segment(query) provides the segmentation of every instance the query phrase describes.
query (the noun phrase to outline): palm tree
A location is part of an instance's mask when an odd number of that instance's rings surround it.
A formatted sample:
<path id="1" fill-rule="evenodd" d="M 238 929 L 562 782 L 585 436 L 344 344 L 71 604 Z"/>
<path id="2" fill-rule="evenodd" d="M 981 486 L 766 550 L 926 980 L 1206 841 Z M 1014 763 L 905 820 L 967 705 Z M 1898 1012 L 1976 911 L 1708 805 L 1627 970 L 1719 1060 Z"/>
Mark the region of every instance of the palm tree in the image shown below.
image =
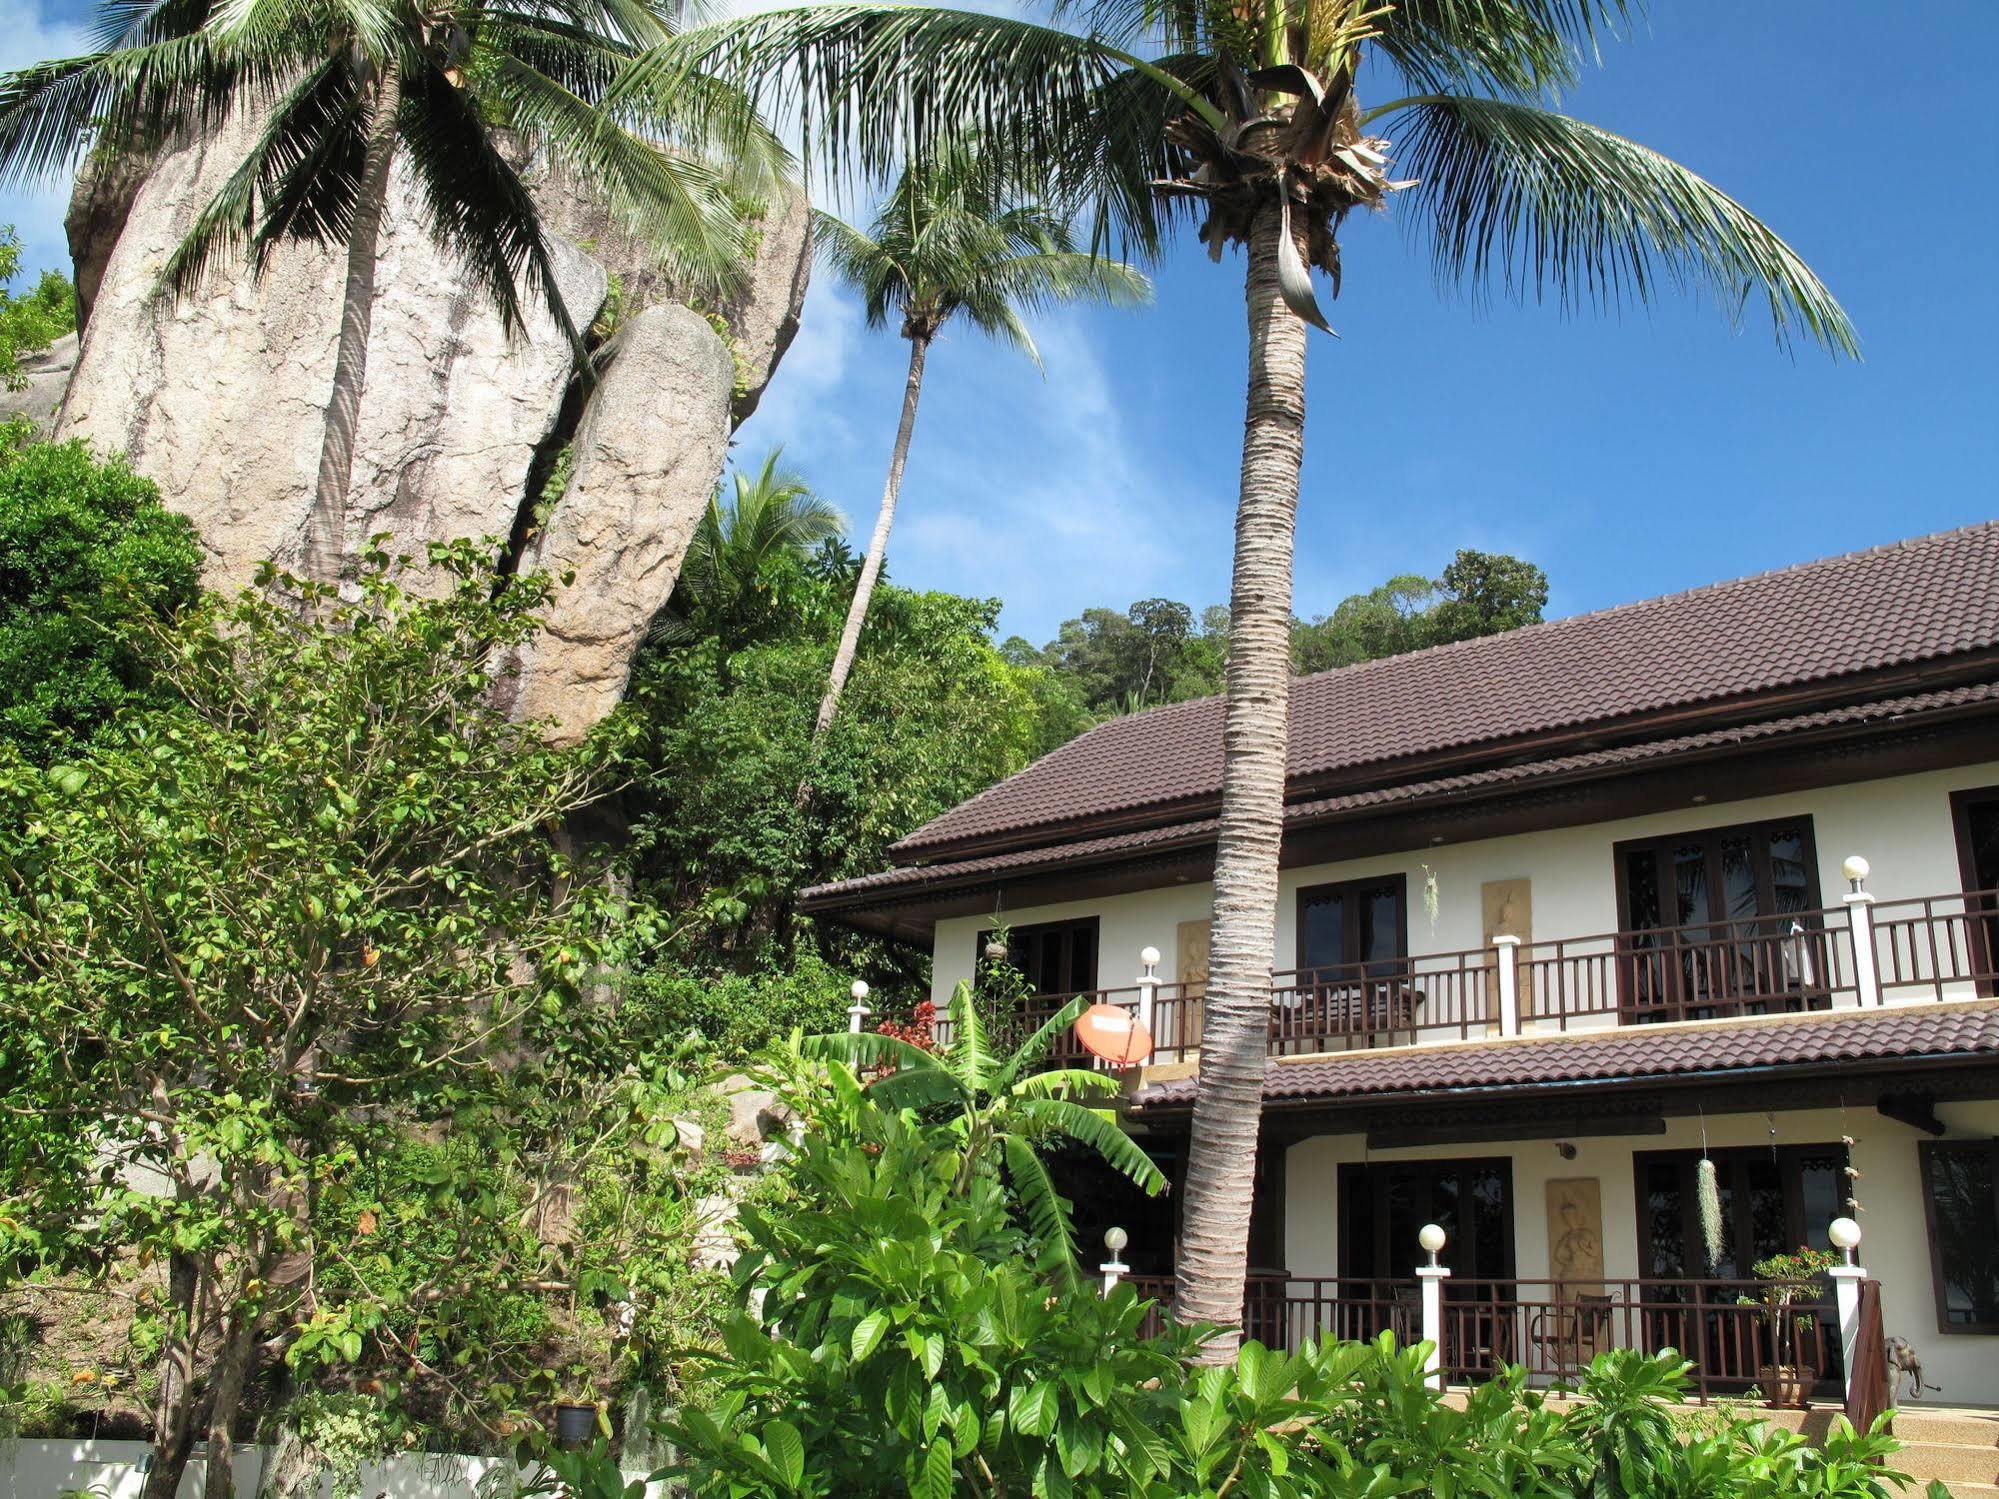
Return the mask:
<path id="1" fill-rule="evenodd" d="M 1340 290 L 1338 232 L 1347 214 L 1406 198 L 1443 281 L 1520 296 L 1554 293 L 1567 307 L 1649 299 L 1666 286 L 1710 292 L 1732 316 L 1757 292 L 1781 345 L 1802 339 L 1851 355 L 1856 337 L 1837 302 L 1780 236 L 1703 178 L 1643 146 L 1555 111 L 1556 97 L 1578 77 L 1581 56 L 1629 19 L 1635 0 L 1172 0 L 1057 0 L 1053 23 L 867 0 L 771 10 L 692 31 L 647 57 L 637 75 L 673 77 L 707 66 L 753 87 L 768 106 L 793 111 L 829 172 L 886 177 L 900 149 L 919 153 L 953 132 L 975 129 L 1014 159 L 1044 163 L 1058 191 L 1089 195 L 1100 234 L 1152 252 L 1177 214 L 1194 213 L 1211 256 L 1244 244 L 1249 362 L 1232 588 L 1223 771 L 1201 1084 L 1186 1176 L 1180 1307 L 1190 1318 L 1233 1327 L 1240 1319 L 1255 1146 L 1260 1120 L 1287 751 L 1292 547 L 1305 412 L 1305 325 L 1324 326 L 1307 267 L 1318 266 Z M 1364 108 L 1356 89 L 1364 77 L 1404 92 Z M 1227 1359 L 1236 1339 L 1225 1333 L 1208 1356 Z"/>
<path id="2" fill-rule="evenodd" d="M 1094 1151 L 1106 1164 L 1151 1195 L 1168 1185 L 1158 1166 L 1120 1126 L 1108 1105 L 1122 1092 L 1119 1080 L 1111 1074 L 1080 1069 L 1035 1070 L 1091 1001 L 1079 995 L 1055 1013 L 1007 1057 L 993 1055 L 969 984 L 958 984 L 948 1005 L 952 1041 L 936 1052 L 901 1038 L 877 1033 L 835 1034 L 806 1038 L 802 1054 L 847 1068 L 893 1068 L 866 1086 L 864 1097 L 877 1107 L 941 1114 L 955 1140 L 958 1156 L 954 1192 L 967 1196 L 981 1177 L 997 1177 L 1003 1167 L 1010 1190 L 1039 1242 L 1048 1249 L 1055 1274 L 1073 1286 L 1078 1257 L 1071 1214 L 1038 1152 L 1048 1146 L 1074 1142 Z M 850 1074 L 833 1079 L 836 1096 L 860 1097 L 853 1079 Z"/>
<path id="3" fill-rule="evenodd" d="M 672 600 L 651 633 L 656 641 L 673 645 L 706 633 L 721 640 L 725 657 L 758 633 L 774 607 L 782 564 L 805 565 L 825 542 L 838 540 L 847 525 L 845 515 L 814 492 L 800 473 L 780 467 L 783 449 L 773 447 L 753 473 L 737 470 L 727 502 L 719 485 L 686 547 Z"/>
<path id="4" fill-rule="evenodd" d="M 1038 352 L 1020 314 L 1051 303 L 1086 300 L 1130 306 L 1149 297 L 1149 284 L 1141 274 L 1120 263 L 1077 252 L 1066 219 L 1040 205 L 1014 201 L 989 153 L 963 140 L 947 142 L 929 159 L 906 167 L 866 233 L 824 213 L 816 214 L 816 238 L 840 277 L 860 293 L 870 327 L 883 328 L 898 314 L 901 334 L 911 346 L 899 421 L 878 515 L 815 720 L 814 742 L 823 737 L 837 713 L 889 540 L 931 344 L 951 317 L 961 313 L 975 328 L 1039 361 Z M 809 795 L 809 779 L 798 788 L 801 804 Z"/>
<path id="5" fill-rule="evenodd" d="M 238 112 L 261 120 L 256 140 L 164 267 L 162 285 L 179 295 L 196 286 L 225 251 L 245 250 L 254 275 L 287 239 L 346 245 L 344 289 L 332 387 L 304 550 L 311 570 L 327 575 L 345 548 L 343 521 L 365 378 L 381 230 L 394 160 L 407 162 L 432 239 L 463 261 L 511 333 L 523 327 L 523 292 L 540 300 L 572 344 L 579 338 L 560 296 L 535 206 L 496 138 L 495 122 L 520 130 L 604 193 L 631 228 L 658 246 L 665 266 L 695 290 L 722 290 L 740 279 L 747 242 L 740 197 L 769 186 L 787 158 L 739 94 L 700 76 L 680 80 L 671 94 L 631 90 L 612 109 L 603 102 L 636 53 L 672 37 L 672 15 L 661 0 L 443 0 L 419 7 L 391 0 L 100 0 L 96 51 L 36 65 L 0 79 L 0 181 L 70 170 L 93 139 L 138 152 L 216 129 Z"/>

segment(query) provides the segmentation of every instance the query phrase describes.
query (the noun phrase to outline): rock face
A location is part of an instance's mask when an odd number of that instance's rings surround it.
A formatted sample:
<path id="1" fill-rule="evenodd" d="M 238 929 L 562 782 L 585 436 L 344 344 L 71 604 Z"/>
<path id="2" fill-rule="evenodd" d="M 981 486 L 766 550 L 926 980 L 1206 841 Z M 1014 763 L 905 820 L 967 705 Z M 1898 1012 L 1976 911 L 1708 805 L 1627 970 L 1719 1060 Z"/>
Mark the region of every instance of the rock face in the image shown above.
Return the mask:
<path id="1" fill-rule="evenodd" d="M 578 737 L 620 699 L 633 651 L 674 583 L 683 549 L 719 474 L 732 423 L 751 407 L 795 328 L 810 260 L 809 209 L 801 197 L 781 200 L 766 216 L 755 273 L 724 315 L 728 343 L 703 315 L 679 305 L 641 305 L 671 292 L 642 246 L 623 233 L 585 187 L 529 163 L 524 173 L 547 220 L 562 298 L 579 329 L 595 322 L 616 277 L 623 317 L 591 388 L 578 379 L 575 353 L 544 310 L 526 300 L 526 330 L 510 336 L 454 258 L 439 253 L 421 224 L 413 183 L 398 170 L 386 216 L 352 490 L 343 528 L 350 557 L 373 533 L 391 532 L 395 550 L 420 555 L 427 540 L 491 537 L 495 569 L 537 566 L 576 576 L 550 609 L 551 633 L 522 661 L 515 706 L 522 716 L 554 719 L 563 738 Z M 240 120 L 213 138 L 164 155 L 146 170 L 86 170 L 68 221 L 88 318 L 54 430 L 124 456 L 201 530 L 211 587 L 242 587 L 266 558 L 298 568 L 334 364 L 344 251 L 297 244 L 280 247 L 260 281 L 225 261 L 202 292 L 176 304 L 157 295 L 160 268 L 247 147 L 253 126 Z M 533 515 L 561 451 L 569 449 L 569 483 L 534 529 Z"/>
<path id="2" fill-rule="evenodd" d="M 76 361 L 79 343 L 77 335 L 69 334 L 55 341 L 47 350 L 22 356 L 19 364 L 27 383 L 19 390 L 0 388 L 0 419 L 26 417 L 39 432 L 51 428 L 67 387 Z"/>
<path id="3" fill-rule="evenodd" d="M 553 720 L 564 738 L 601 719 L 621 698 L 633 653 L 673 584 L 687 541 L 705 508 L 726 452 L 735 361 L 707 319 L 683 306 L 662 303 L 632 317 L 613 341 L 611 361 L 584 415 L 573 445 L 573 469 L 561 499 L 523 557 L 523 569 L 571 578 L 544 613 L 546 628 L 532 640 L 518 662 L 512 707 L 518 717 Z"/>

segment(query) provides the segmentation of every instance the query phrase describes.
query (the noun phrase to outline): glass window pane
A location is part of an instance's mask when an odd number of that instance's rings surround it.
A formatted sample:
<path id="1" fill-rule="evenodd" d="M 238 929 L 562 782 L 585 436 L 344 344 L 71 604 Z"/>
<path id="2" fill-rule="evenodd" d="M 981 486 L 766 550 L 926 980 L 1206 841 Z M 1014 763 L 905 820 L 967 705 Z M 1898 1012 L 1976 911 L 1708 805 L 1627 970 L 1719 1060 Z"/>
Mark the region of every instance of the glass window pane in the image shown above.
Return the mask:
<path id="1" fill-rule="evenodd" d="M 1750 1237 L 1749 1252 L 1742 1257 L 1747 1264 L 1795 1248 L 1790 1242 L 1781 1172 L 1777 1162 L 1767 1157 L 1750 1159 L 1746 1164 L 1746 1187 Z"/>
<path id="2" fill-rule="evenodd" d="M 1301 966 L 1311 968 L 1336 966 L 1346 961 L 1344 925 L 1345 899 L 1338 891 L 1307 896 L 1301 911 Z"/>
<path id="3" fill-rule="evenodd" d="M 1720 843 L 1723 885 L 1724 916 L 1733 919 L 1751 918 L 1758 914 L 1755 868 L 1752 861 L 1750 839 L 1747 834 L 1734 834 L 1723 838 Z"/>
<path id="4" fill-rule="evenodd" d="M 1804 832 L 1799 827 L 1779 827 L 1771 830 L 1769 837 L 1770 876 L 1776 913 L 1789 914 L 1812 909 L 1811 878 L 1806 862 Z"/>
<path id="5" fill-rule="evenodd" d="M 1403 957 L 1400 886 L 1388 885 L 1357 892 L 1361 925 L 1360 938 L 1360 959 L 1371 964 Z"/>
<path id="6" fill-rule="evenodd" d="M 1995 1211 L 1995 1150 L 1989 1142 L 1960 1143 L 1933 1143 L 1925 1149 L 1946 1321 L 1954 1326 L 1999 1324 L 1999 1211 Z"/>
<path id="7" fill-rule="evenodd" d="M 1676 906 L 1675 924 L 1683 926 L 1706 922 L 1712 916 L 1707 871 L 1707 846 L 1703 841 L 1678 845 L 1672 853 Z"/>
<path id="8" fill-rule="evenodd" d="M 1651 848 L 1627 851 L 1625 863 L 1628 928 L 1635 930 L 1654 928 L 1663 924 L 1656 872 L 1656 855 Z"/>
<path id="9" fill-rule="evenodd" d="M 1690 1204 L 1685 1202 L 1681 1183 L 1682 1173 L 1677 1165 L 1667 1162 L 1652 1162 L 1645 1167 L 1645 1188 L 1648 1209 L 1649 1241 L 1643 1248 L 1646 1255 L 1645 1274 L 1652 1277 L 1679 1278 L 1687 1274 L 1685 1248 Z"/>

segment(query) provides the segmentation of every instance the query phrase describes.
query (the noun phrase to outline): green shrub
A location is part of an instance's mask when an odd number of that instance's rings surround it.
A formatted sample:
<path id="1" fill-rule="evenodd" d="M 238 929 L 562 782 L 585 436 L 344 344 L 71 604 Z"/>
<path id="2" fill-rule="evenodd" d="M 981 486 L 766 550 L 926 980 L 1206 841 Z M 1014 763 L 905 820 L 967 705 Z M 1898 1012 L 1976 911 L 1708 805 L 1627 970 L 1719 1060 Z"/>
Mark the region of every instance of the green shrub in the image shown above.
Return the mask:
<path id="1" fill-rule="evenodd" d="M 620 1004 L 620 1023 L 632 1036 L 671 1037 L 691 1030 L 699 1033 L 725 1062 L 743 1061 L 773 1040 L 797 1028 L 809 1033 L 845 1029 L 851 977 L 832 968 L 808 949 L 800 949 L 789 968 L 771 967 L 746 974 L 702 972 L 668 965 L 633 975 L 628 981 Z"/>
<path id="2" fill-rule="evenodd" d="M 148 700 L 150 674 L 144 651 L 124 623 L 135 611 L 165 619 L 196 598 L 202 556 L 191 523 L 161 507 L 155 487 L 118 462 L 98 462 L 81 442 L 31 444 L 0 455 L 0 740 L 10 740 L 38 764 L 60 758 L 130 704 Z"/>

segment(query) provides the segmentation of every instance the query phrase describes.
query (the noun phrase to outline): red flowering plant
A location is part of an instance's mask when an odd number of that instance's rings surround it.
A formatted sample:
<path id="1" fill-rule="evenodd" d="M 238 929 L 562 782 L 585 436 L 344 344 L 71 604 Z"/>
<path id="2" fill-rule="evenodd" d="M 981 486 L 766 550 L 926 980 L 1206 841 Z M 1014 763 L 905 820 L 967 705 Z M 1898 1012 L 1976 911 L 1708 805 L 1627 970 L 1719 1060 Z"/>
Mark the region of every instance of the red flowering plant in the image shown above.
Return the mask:
<path id="1" fill-rule="evenodd" d="M 913 1007 L 906 1021 L 884 1020 L 875 1028 L 878 1034 L 897 1039 L 927 1052 L 936 1053 L 939 1049 L 935 1037 L 936 1007 L 933 1001 L 924 1000 Z"/>

